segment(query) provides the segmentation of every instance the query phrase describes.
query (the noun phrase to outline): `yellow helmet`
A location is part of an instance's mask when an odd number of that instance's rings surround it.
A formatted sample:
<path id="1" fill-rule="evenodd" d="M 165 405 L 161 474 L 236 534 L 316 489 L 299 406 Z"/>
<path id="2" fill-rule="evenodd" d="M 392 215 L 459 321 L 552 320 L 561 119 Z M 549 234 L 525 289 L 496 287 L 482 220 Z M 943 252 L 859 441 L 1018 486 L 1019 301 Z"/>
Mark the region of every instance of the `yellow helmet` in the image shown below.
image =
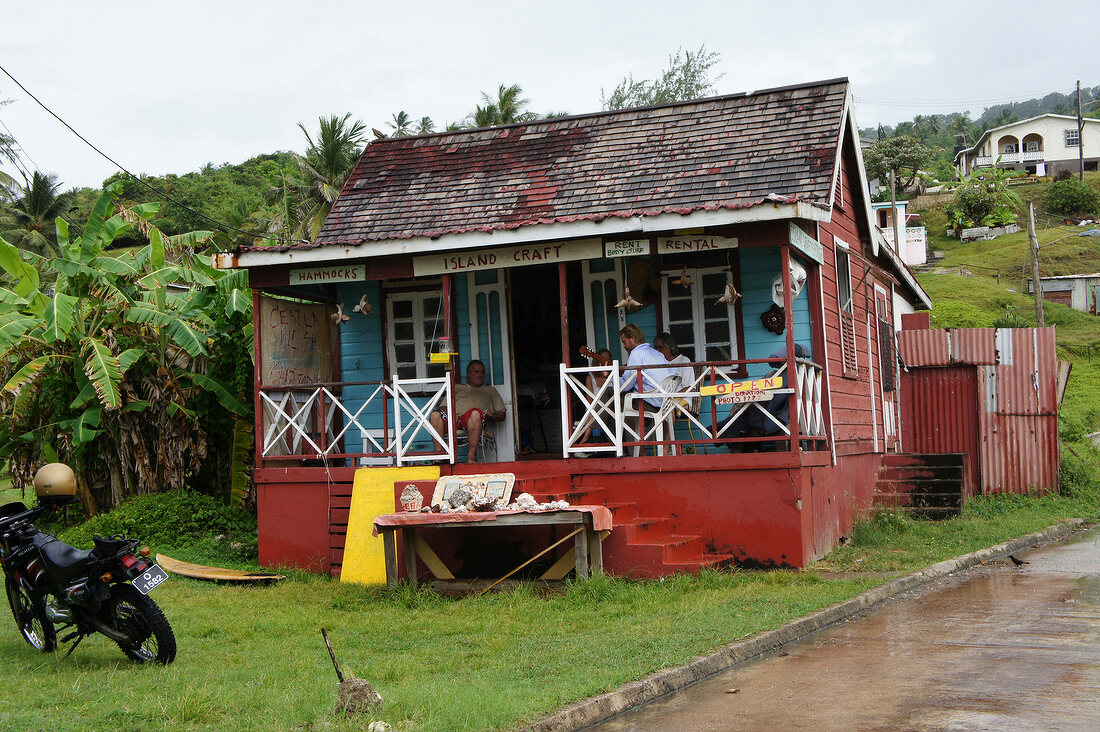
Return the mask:
<path id="1" fill-rule="evenodd" d="M 41 467 L 36 473 L 34 479 L 35 491 L 38 499 L 71 496 L 75 496 L 77 492 L 77 486 L 74 472 L 70 467 L 62 463 L 51 463 Z"/>

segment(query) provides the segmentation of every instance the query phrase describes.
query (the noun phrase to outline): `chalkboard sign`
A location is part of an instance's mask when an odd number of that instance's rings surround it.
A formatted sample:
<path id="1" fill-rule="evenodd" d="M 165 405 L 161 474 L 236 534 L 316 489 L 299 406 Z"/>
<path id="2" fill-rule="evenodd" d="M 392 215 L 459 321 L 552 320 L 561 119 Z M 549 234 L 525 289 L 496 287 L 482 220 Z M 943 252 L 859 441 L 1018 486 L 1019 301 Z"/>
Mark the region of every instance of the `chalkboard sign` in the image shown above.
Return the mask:
<path id="1" fill-rule="evenodd" d="M 322 304 L 308 303 L 261 296 L 258 326 L 261 330 L 261 385 L 304 385 L 332 381 L 332 326 L 328 307 Z"/>

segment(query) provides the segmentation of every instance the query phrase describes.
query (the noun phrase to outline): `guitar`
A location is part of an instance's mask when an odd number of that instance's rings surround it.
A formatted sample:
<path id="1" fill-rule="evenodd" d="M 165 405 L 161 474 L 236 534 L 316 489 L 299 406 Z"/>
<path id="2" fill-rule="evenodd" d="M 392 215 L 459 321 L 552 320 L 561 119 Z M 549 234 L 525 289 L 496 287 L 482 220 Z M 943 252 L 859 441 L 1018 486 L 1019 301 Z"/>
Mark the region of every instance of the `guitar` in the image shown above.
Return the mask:
<path id="1" fill-rule="evenodd" d="M 599 364 L 604 366 L 608 366 L 612 364 L 613 360 L 600 355 L 594 351 L 582 345 L 579 349 L 580 355 L 593 360 Z"/>

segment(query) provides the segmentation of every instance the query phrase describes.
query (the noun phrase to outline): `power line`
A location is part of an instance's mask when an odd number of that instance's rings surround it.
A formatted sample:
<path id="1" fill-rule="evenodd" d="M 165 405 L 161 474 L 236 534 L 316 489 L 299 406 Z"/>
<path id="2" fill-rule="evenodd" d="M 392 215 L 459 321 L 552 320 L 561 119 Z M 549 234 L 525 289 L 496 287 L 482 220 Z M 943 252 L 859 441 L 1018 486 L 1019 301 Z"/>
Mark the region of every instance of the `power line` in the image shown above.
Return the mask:
<path id="1" fill-rule="evenodd" d="M 1038 98 L 1040 99 L 1052 93 L 1059 93 L 1069 96 L 1075 90 L 1071 87 L 1064 90 L 1047 91 L 1028 95 L 1004 98 L 975 99 L 948 101 L 875 100 L 854 96 L 857 103 L 881 106 L 906 107 L 935 107 L 939 108 L 980 105 L 989 105 L 1006 104 L 1025 101 Z"/>
<path id="2" fill-rule="evenodd" d="M 0 64 L 0 70 L 26 94 L 43 109 L 52 116 L 77 137 L 101 156 L 153 193 L 208 222 L 215 224 L 221 228 L 239 233 L 252 238 L 262 240 L 271 239 L 277 237 L 259 235 L 238 228 L 210 217 L 176 200 L 167 194 L 157 189 L 132 173 L 97 147 L 78 132 L 63 119 L 49 108 L 25 87 Z M 278 241 L 282 241 L 280 236 Z"/>

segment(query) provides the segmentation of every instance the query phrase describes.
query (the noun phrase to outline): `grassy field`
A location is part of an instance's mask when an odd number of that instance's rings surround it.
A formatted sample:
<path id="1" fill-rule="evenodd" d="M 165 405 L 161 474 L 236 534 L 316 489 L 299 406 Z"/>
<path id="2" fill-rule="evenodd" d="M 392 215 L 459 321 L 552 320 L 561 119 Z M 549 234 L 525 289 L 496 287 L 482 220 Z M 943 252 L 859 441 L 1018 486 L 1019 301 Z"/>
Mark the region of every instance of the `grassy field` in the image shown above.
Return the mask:
<path id="1" fill-rule="evenodd" d="M 1079 488 L 1063 496 L 981 498 L 970 503 L 963 517 L 943 522 L 923 522 L 884 512 L 859 525 L 850 542 L 804 572 L 724 570 L 647 582 L 599 577 L 550 594 L 523 589 L 477 598 L 447 599 L 431 591 L 345 585 L 324 577 L 296 574 L 269 588 L 222 586 L 175 577 L 152 593 L 174 626 L 180 647 L 176 663 L 164 669 L 133 666 L 106 638 L 91 637 L 70 657 L 38 654 L 22 642 L 6 613 L 0 620 L 0 730 L 344 730 L 363 729 L 367 721 L 335 715 L 336 679 L 318 630 L 326 626 L 345 669 L 369 681 L 385 698 L 380 716 L 400 730 L 501 730 L 671 665 L 680 664 L 724 644 L 848 598 L 895 575 L 1049 526 L 1066 517 L 1100 517 L 1100 490 L 1093 452 L 1072 476 Z"/>

